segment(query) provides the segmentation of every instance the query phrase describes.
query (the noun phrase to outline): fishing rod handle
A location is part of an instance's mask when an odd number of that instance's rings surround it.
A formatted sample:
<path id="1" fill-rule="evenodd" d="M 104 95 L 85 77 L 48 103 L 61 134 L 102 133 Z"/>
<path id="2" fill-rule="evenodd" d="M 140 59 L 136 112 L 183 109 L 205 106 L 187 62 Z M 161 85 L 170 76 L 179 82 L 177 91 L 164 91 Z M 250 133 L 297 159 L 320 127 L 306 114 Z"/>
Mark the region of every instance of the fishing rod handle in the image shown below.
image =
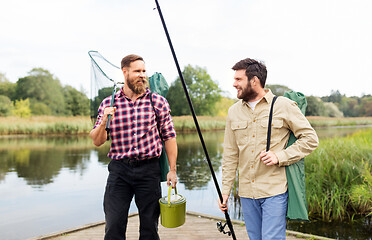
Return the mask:
<path id="1" fill-rule="evenodd" d="M 112 115 L 110 114 L 109 113 L 105 128 L 105 129 L 108 133 L 110 131 L 111 121 Z"/>

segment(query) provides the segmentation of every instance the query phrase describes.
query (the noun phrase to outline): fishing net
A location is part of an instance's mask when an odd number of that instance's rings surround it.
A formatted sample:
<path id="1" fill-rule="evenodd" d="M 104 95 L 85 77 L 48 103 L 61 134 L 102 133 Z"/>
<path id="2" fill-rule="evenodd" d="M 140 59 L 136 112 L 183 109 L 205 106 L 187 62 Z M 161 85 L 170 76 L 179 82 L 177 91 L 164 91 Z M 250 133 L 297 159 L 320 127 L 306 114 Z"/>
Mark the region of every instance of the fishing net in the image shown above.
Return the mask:
<path id="1" fill-rule="evenodd" d="M 93 124 L 97 117 L 97 113 L 99 106 L 103 99 L 109 96 L 114 94 L 124 83 L 124 79 L 123 74 L 120 68 L 109 61 L 105 58 L 97 51 L 88 51 L 91 61 L 91 86 L 90 93 L 91 91 L 90 106 L 90 115 Z"/>

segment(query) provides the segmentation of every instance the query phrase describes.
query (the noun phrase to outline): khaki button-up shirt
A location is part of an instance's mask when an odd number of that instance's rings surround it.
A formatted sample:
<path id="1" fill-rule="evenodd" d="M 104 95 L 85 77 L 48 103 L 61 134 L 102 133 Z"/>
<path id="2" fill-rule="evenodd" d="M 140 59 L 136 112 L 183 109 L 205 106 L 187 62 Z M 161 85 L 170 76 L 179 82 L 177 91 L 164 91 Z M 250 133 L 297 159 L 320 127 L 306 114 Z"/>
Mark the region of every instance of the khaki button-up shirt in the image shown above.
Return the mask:
<path id="1" fill-rule="evenodd" d="M 230 108 L 228 113 L 225 132 L 222 171 L 222 194 L 229 194 L 235 180 L 237 170 L 239 167 L 239 196 L 254 199 L 269 197 L 281 194 L 287 191 L 287 180 L 284 166 L 289 165 L 298 161 L 312 152 L 318 145 L 318 138 L 315 131 L 300 110 L 295 102 L 285 97 L 279 97 L 274 105 L 272 125 L 271 140 L 270 151 L 274 152 L 279 161 L 279 165 L 267 166 L 260 160 L 260 153 L 266 150 L 268 123 L 269 113 L 272 101 L 274 96 L 269 89 L 266 94 L 257 104 L 253 111 L 246 101 L 241 100 L 236 103 Z M 289 139 L 290 131 L 292 131 L 297 139 L 297 141 L 289 147 L 285 148 Z"/>

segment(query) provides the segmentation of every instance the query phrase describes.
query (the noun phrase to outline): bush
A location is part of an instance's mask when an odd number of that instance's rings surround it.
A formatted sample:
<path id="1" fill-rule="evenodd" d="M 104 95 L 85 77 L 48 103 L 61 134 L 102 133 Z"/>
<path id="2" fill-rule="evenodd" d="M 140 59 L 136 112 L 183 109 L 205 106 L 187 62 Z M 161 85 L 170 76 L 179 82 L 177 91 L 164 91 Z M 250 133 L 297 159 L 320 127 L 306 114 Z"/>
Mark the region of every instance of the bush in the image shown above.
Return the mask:
<path id="1" fill-rule="evenodd" d="M 18 116 L 23 118 L 27 118 L 31 116 L 30 102 L 29 99 L 22 100 L 22 99 L 20 100 L 16 100 L 14 104 L 14 107 L 11 112 L 12 112 L 13 115 Z"/>
<path id="2" fill-rule="evenodd" d="M 12 103 L 9 97 L 2 95 L 0 95 L 0 116 L 8 116 L 10 114 L 12 107 Z"/>

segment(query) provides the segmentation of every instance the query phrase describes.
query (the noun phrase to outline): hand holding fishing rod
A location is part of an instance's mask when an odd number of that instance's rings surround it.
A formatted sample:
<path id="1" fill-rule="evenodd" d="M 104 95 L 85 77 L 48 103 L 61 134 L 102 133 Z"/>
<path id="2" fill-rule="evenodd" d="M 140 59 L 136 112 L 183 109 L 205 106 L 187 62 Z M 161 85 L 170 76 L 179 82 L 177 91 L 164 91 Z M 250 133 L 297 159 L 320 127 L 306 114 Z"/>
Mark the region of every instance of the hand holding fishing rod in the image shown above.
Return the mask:
<path id="1" fill-rule="evenodd" d="M 105 129 L 107 133 L 107 140 L 109 140 L 110 129 L 111 123 L 112 115 L 115 111 L 115 109 L 112 113 L 112 109 L 110 109 L 109 108 L 110 113 L 108 114 L 108 118 L 106 124 Z M 116 91 L 117 85 L 115 81 L 114 82 L 113 92 L 112 95 L 110 105 L 111 108 L 113 107 Z M 105 110 L 106 112 L 106 109 Z"/>
<path id="2" fill-rule="evenodd" d="M 165 32 L 171 51 L 175 62 L 180 79 L 190 108 L 199 137 L 208 163 L 217 192 L 221 203 L 222 202 L 223 202 L 221 191 L 218 184 L 217 179 L 214 172 L 212 164 L 210 160 L 208 152 L 198 123 L 194 109 L 192 105 L 192 102 L 187 89 L 186 84 L 177 59 L 166 25 L 159 5 L 158 0 L 155 0 L 158 12 Z M 225 213 L 226 223 L 230 229 L 230 233 L 233 239 L 236 240 L 236 238 L 233 227 L 229 215 L 227 211 L 223 212 Z"/>
<path id="3" fill-rule="evenodd" d="M 109 132 L 110 131 L 111 123 L 112 119 L 113 121 L 113 116 L 115 112 L 116 108 L 112 106 L 105 108 L 104 112 L 104 116 L 108 116 L 107 117 L 105 125 L 105 130 Z M 105 119 L 102 120 L 105 121 Z"/>

